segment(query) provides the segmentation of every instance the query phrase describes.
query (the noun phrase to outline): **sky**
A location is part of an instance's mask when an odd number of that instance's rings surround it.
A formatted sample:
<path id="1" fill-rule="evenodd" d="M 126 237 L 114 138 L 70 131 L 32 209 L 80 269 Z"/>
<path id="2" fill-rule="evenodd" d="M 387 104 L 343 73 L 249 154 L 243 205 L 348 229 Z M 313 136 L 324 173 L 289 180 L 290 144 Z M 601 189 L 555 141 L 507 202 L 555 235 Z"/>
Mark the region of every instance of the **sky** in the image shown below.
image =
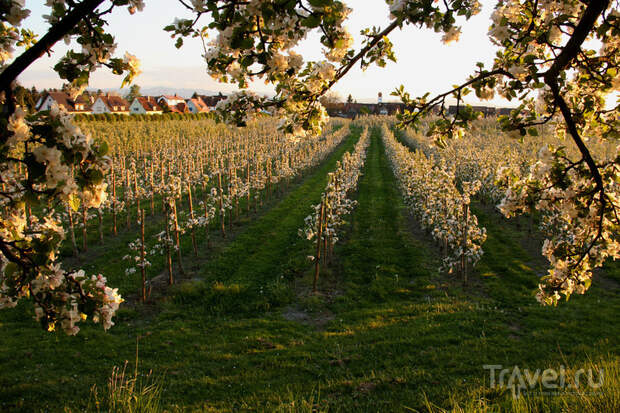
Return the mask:
<path id="1" fill-rule="evenodd" d="M 389 94 L 401 84 L 415 97 L 427 92 L 440 93 L 450 89 L 452 85 L 463 81 L 474 71 L 476 62 L 483 62 L 490 67 L 497 49 L 491 43 L 487 35 L 492 9 L 496 1 L 482 0 L 482 12 L 463 24 L 463 32 L 459 42 L 448 45 L 441 43 L 441 34 L 428 30 L 407 26 L 391 35 L 398 62 L 390 62 L 383 68 L 372 66 L 363 71 L 357 66 L 333 88 L 344 100 L 350 93 L 358 102 L 376 102 L 379 91 L 383 93 L 385 101 L 396 101 Z M 174 47 L 174 42 L 163 28 L 177 17 L 189 17 L 188 12 L 175 0 L 145 0 L 146 6 L 142 12 L 130 15 L 126 7 L 118 7 L 113 14 L 108 16 L 109 32 L 115 36 L 117 44 L 117 55 L 122 56 L 126 51 L 135 55 L 141 60 L 142 73 L 134 82 L 142 87 L 165 87 L 213 90 L 226 93 L 236 89 L 231 84 L 219 84 L 208 76 L 205 63 L 202 58 L 202 46 L 199 39 L 187 39 L 181 50 Z M 383 0 L 344 0 L 353 11 L 347 23 L 348 30 L 356 37 L 356 49 L 361 45 L 360 30 L 367 27 L 378 26 L 383 28 L 389 24 L 388 7 Z M 60 87 L 62 82 L 52 68 L 68 48 L 62 42 L 53 48 L 51 57 L 45 56 L 37 61 L 20 76 L 19 81 L 23 86 L 40 88 Z M 33 12 L 23 25 L 43 35 L 48 27 L 42 17 L 49 9 L 39 2 L 27 0 L 26 6 Z M 114 75 L 102 68 L 92 75 L 90 87 L 95 89 L 118 88 L 123 78 Z M 318 33 L 309 36 L 296 50 L 307 60 L 321 60 L 321 50 Z M 258 93 L 269 94 L 273 90 L 260 81 L 251 85 L 251 89 Z M 506 105 L 501 101 L 491 101 L 496 105 Z M 202 24 L 209 21 L 203 17 Z M 477 103 L 474 97 L 471 103 Z"/>

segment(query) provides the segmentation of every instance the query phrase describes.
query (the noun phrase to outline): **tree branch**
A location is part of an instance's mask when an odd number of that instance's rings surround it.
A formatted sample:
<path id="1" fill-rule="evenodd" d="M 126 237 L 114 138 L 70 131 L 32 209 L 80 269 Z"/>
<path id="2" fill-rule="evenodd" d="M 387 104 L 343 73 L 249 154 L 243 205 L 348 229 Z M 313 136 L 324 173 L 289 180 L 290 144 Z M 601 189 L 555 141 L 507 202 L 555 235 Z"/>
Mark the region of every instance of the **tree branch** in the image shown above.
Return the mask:
<path id="1" fill-rule="evenodd" d="M 550 87 L 556 102 L 565 120 L 569 132 L 587 164 L 600 191 L 604 191 L 604 188 L 601 175 L 595 162 L 580 135 L 569 107 L 560 92 L 560 88 L 557 80 L 561 71 L 565 69 L 577 56 L 581 50 L 581 46 L 594 26 L 597 20 L 607 8 L 609 4 L 609 0 L 593 0 L 588 5 L 572 36 L 568 41 L 558 56 L 549 70 L 543 76 L 546 84 Z M 605 201 L 604 197 L 600 198 L 604 206 Z"/>
<path id="2" fill-rule="evenodd" d="M 386 36 L 401 24 L 398 19 L 394 21 L 380 33 L 376 35 L 372 41 L 363 48 L 345 65 L 340 68 L 336 76 L 333 80 L 329 82 L 328 87 L 324 91 L 330 88 L 350 71 L 353 66 L 371 50 Z"/>
<path id="3" fill-rule="evenodd" d="M 419 115 L 431 109 L 437 105 L 444 102 L 447 97 L 455 93 L 460 93 L 461 90 L 479 81 L 489 77 L 501 75 L 514 79 L 514 76 L 509 72 L 503 69 L 495 69 L 495 70 L 483 73 L 456 87 L 444 93 L 438 95 L 418 108 L 417 106 L 413 108 L 418 110 L 411 119 L 403 123 L 403 125 L 407 125 L 415 121 Z"/>
<path id="4" fill-rule="evenodd" d="M 555 81 L 562 70 L 566 68 L 579 52 L 583 43 L 592 29 L 597 20 L 609 5 L 609 0 L 592 0 L 588 4 L 583 16 L 574 31 L 573 34 L 555 60 L 552 67 L 543 75 L 547 84 L 549 79 Z"/>
<path id="5" fill-rule="evenodd" d="M 48 51 L 52 46 L 66 35 L 86 16 L 94 11 L 104 0 L 86 0 L 72 10 L 61 20 L 52 26 L 48 32 L 36 43 L 13 61 L 0 75 L 0 89 L 7 90 L 12 82 L 28 67 L 35 61 Z"/>

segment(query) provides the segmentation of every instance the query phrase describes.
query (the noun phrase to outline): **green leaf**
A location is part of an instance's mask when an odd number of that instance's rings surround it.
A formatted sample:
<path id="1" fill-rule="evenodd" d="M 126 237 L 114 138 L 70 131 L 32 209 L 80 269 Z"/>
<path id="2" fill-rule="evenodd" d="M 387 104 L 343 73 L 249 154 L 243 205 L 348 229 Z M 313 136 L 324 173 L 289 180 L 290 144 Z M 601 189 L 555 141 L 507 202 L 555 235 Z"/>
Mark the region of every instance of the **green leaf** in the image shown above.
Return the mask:
<path id="1" fill-rule="evenodd" d="M 246 39 L 242 39 L 238 44 L 240 49 L 250 49 L 254 47 L 254 42 L 252 38 L 244 38 Z"/>
<path id="2" fill-rule="evenodd" d="M 77 196 L 73 195 L 72 194 L 69 198 L 69 205 L 74 212 L 77 212 L 79 209 L 81 201 L 80 200 Z"/>
<path id="3" fill-rule="evenodd" d="M 5 267 L 4 272 L 5 277 L 9 278 L 19 270 L 19 269 L 18 265 L 12 262 L 8 262 Z"/>
<path id="4" fill-rule="evenodd" d="M 319 26 L 321 22 L 320 18 L 319 17 L 314 15 L 310 15 L 302 20 L 301 22 L 302 26 L 310 28 L 314 28 Z"/>
<path id="5" fill-rule="evenodd" d="M 321 7 L 326 6 L 331 3 L 331 0 L 309 0 L 309 4 L 315 7 Z"/>
<path id="6" fill-rule="evenodd" d="M 88 171 L 88 178 L 92 183 L 97 184 L 101 183 L 102 182 L 104 177 L 102 172 L 98 170 L 94 169 L 92 169 Z"/>

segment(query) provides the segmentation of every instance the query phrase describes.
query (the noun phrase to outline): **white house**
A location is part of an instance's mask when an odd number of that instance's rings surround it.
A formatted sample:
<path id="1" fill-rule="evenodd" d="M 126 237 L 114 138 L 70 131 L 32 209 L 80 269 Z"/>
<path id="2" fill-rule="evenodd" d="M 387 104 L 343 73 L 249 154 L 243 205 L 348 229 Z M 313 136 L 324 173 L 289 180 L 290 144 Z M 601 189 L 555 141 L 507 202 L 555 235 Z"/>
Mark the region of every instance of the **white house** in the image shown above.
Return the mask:
<path id="1" fill-rule="evenodd" d="M 36 107 L 37 111 L 43 111 L 50 110 L 55 105 L 69 113 L 85 113 L 83 114 L 91 113 L 88 100 L 83 96 L 79 96 L 75 99 L 71 99 L 69 95 L 65 92 L 49 91 L 42 96 L 37 103 Z"/>
<path id="2" fill-rule="evenodd" d="M 129 114 L 129 105 L 126 100 L 119 96 L 103 95 L 99 95 L 95 101 L 92 107 L 92 113 L 96 114 L 109 113 L 125 114 Z"/>
<path id="3" fill-rule="evenodd" d="M 159 105 L 154 97 L 148 96 L 144 96 L 142 97 L 138 97 L 134 99 L 130 106 L 130 114 L 163 114 L 163 109 Z"/>

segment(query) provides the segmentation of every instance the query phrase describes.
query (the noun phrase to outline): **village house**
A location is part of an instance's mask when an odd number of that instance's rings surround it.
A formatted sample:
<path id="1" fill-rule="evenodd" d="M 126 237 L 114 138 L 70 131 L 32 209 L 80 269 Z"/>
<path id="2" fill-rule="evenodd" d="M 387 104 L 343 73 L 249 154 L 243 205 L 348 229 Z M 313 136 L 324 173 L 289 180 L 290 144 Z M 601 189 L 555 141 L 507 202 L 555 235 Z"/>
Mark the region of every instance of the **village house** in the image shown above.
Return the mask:
<path id="1" fill-rule="evenodd" d="M 196 97 L 198 98 L 191 98 L 186 100 L 186 103 L 189 111 L 194 114 L 199 113 L 205 113 L 210 111 L 210 109 L 200 97 Z"/>
<path id="2" fill-rule="evenodd" d="M 360 115 L 368 114 L 383 115 L 393 115 L 404 112 L 406 105 L 396 102 L 384 102 L 382 93 L 378 93 L 377 103 L 349 103 L 331 102 L 324 105 L 329 115 L 333 117 L 341 117 L 354 118 Z M 512 108 L 499 108 L 483 106 L 472 106 L 473 110 L 482 113 L 484 117 L 488 117 L 502 115 L 510 114 Z M 448 114 L 454 116 L 457 111 L 457 107 L 453 105 L 447 108 Z M 435 108 L 431 113 L 439 114 L 439 108 Z"/>
<path id="3" fill-rule="evenodd" d="M 83 114 L 87 114 L 91 113 L 90 103 L 87 98 L 81 95 L 75 99 L 71 99 L 68 93 L 56 91 L 47 91 L 42 96 L 37 103 L 36 106 L 37 111 L 43 111 L 50 110 L 55 105 L 69 113 L 76 114 L 80 113 Z"/>
<path id="4" fill-rule="evenodd" d="M 168 106 L 169 111 L 172 113 L 184 114 L 191 113 L 185 101 L 181 101 L 183 102 L 177 103 L 178 104 L 172 106 Z"/>
<path id="5" fill-rule="evenodd" d="M 150 96 L 142 96 L 134 99 L 130 106 L 130 114 L 147 114 L 151 115 L 156 114 L 162 114 L 163 110 L 157 102 L 157 98 Z"/>
<path id="6" fill-rule="evenodd" d="M 165 102 L 165 104 L 171 108 L 181 103 L 185 103 L 185 99 L 182 97 L 176 95 L 176 94 L 173 96 L 167 95 L 163 95 L 158 98 L 157 100 L 160 105 L 164 102 Z"/>
<path id="7" fill-rule="evenodd" d="M 221 101 L 226 99 L 228 97 L 220 93 L 217 95 L 210 96 L 204 95 L 200 95 L 194 94 L 193 98 L 197 98 L 201 100 L 206 106 L 209 110 L 214 110 L 217 104 Z"/>
<path id="8" fill-rule="evenodd" d="M 111 113 L 120 114 L 129 114 L 129 105 L 126 100 L 119 96 L 116 96 L 107 94 L 105 95 L 101 95 L 97 97 L 92 107 L 92 113 L 95 114 Z"/>
<path id="9" fill-rule="evenodd" d="M 515 109 L 513 108 L 497 108 L 496 110 L 496 114 L 499 116 L 510 116 L 512 111 Z"/>
<path id="10" fill-rule="evenodd" d="M 404 111 L 404 105 L 401 103 L 393 103 L 389 102 L 387 103 L 327 103 L 325 107 L 329 115 L 335 117 L 342 117 L 353 118 L 359 115 L 367 114 L 384 115 L 392 115 Z"/>

